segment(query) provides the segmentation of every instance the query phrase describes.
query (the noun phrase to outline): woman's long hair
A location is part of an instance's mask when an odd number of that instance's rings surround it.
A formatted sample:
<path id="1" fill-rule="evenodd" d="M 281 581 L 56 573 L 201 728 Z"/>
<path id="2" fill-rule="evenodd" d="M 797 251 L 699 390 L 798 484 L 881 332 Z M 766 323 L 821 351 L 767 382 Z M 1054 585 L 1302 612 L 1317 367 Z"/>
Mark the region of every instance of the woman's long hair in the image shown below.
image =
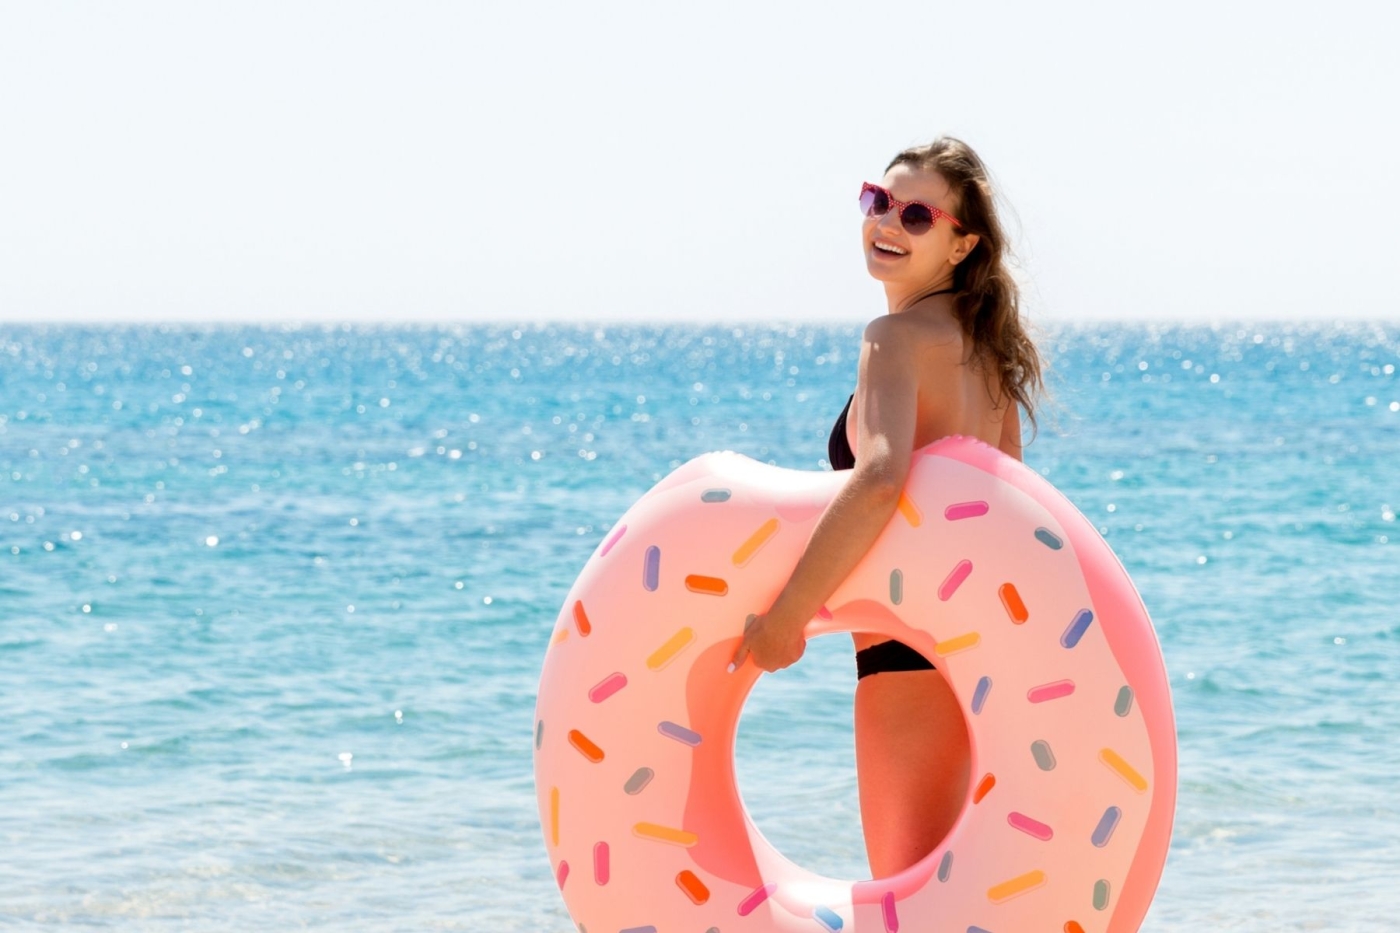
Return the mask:
<path id="1" fill-rule="evenodd" d="M 901 164 L 937 173 L 947 181 L 956 199 L 955 214 L 959 220 L 961 233 L 979 235 L 978 245 L 954 268 L 954 312 L 964 332 L 973 341 L 973 360 L 996 371 L 1004 390 L 1024 409 L 1032 424 L 1036 424 L 1035 401 L 1044 391 L 1041 356 L 1020 318 L 1020 291 L 1008 268 L 1009 244 L 994 207 L 994 195 L 987 169 L 975 152 L 962 140 L 944 136 L 924 145 L 907 149 L 895 156 L 886 170 Z"/>

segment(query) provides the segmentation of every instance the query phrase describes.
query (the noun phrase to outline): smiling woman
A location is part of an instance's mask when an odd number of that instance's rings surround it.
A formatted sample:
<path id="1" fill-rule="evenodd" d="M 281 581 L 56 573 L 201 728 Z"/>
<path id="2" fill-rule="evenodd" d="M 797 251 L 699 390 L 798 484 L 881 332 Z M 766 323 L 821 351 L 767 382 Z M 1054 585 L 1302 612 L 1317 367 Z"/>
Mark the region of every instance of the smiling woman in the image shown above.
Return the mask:
<path id="1" fill-rule="evenodd" d="M 833 429 L 829 449 L 832 467 L 854 471 L 831 504 L 775 603 L 750 626 L 735 661 L 751 658 L 767 672 L 795 663 L 803 653 L 803 626 L 863 557 L 894 514 L 907 480 L 913 451 L 947 436 L 973 436 L 1019 460 L 1021 456 L 1020 408 L 1034 421 L 1034 396 L 1041 386 L 1040 356 L 1020 320 L 1018 289 L 1006 266 L 1006 238 L 997 216 L 988 172 L 976 153 L 961 140 L 946 137 L 897 154 L 879 184 L 866 182 L 860 190 L 862 248 L 869 274 L 885 285 L 888 311 L 866 327 L 856 389 Z M 853 633 L 859 681 L 855 701 L 856 744 L 862 819 L 871 872 L 877 877 L 894 875 L 928 855 L 951 830 L 969 789 L 969 737 L 946 680 L 925 657 L 895 639 L 860 631 Z"/>

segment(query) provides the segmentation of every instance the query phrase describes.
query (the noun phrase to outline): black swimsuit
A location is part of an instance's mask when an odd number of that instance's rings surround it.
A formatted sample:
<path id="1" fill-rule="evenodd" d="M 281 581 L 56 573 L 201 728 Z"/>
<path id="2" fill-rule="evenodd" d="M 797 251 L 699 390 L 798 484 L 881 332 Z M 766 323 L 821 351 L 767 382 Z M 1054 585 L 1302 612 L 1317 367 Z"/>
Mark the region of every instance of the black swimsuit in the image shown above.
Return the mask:
<path id="1" fill-rule="evenodd" d="M 930 670 L 935 668 L 923 655 L 898 640 L 888 640 L 858 651 L 856 655 L 858 679 L 880 672 L 899 671 Z M 835 422 L 828 443 L 828 458 L 834 470 L 854 469 L 855 457 L 847 438 L 847 419 L 853 399 L 853 394 Z"/>

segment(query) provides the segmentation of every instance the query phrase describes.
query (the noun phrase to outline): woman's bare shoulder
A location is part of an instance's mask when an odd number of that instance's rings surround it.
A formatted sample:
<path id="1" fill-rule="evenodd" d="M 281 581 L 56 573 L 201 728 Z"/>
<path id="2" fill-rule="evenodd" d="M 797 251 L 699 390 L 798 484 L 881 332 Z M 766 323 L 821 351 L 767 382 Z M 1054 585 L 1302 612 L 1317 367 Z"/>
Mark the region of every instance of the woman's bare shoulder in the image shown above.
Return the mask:
<path id="1" fill-rule="evenodd" d="M 964 336 L 956 321 L 947 318 L 909 313 L 883 315 L 870 321 L 865 329 L 864 338 L 867 342 L 889 341 L 916 352 L 946 353 L 960 359 L 964 346 Z"/>

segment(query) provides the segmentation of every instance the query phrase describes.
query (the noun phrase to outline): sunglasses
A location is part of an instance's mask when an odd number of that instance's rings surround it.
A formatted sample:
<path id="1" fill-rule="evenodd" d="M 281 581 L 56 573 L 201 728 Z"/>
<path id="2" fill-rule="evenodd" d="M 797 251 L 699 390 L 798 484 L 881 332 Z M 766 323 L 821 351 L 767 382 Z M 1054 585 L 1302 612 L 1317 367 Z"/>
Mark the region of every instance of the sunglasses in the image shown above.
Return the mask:
<path id="1" fill-rule="evenodd" d="M 870 218 L 880 217 L 897 208 L 900 222 L 907 233 L 919 236 L 932 228 L 940 217 L 947 218 L 954 226 L 961 227 L 960 222 L 947 212 L 919 201 L 902 201 L 895 199 L 889 191 L 880 186 L 865 181 L 861 187 L 860 204 L 863 214 Z"/>

